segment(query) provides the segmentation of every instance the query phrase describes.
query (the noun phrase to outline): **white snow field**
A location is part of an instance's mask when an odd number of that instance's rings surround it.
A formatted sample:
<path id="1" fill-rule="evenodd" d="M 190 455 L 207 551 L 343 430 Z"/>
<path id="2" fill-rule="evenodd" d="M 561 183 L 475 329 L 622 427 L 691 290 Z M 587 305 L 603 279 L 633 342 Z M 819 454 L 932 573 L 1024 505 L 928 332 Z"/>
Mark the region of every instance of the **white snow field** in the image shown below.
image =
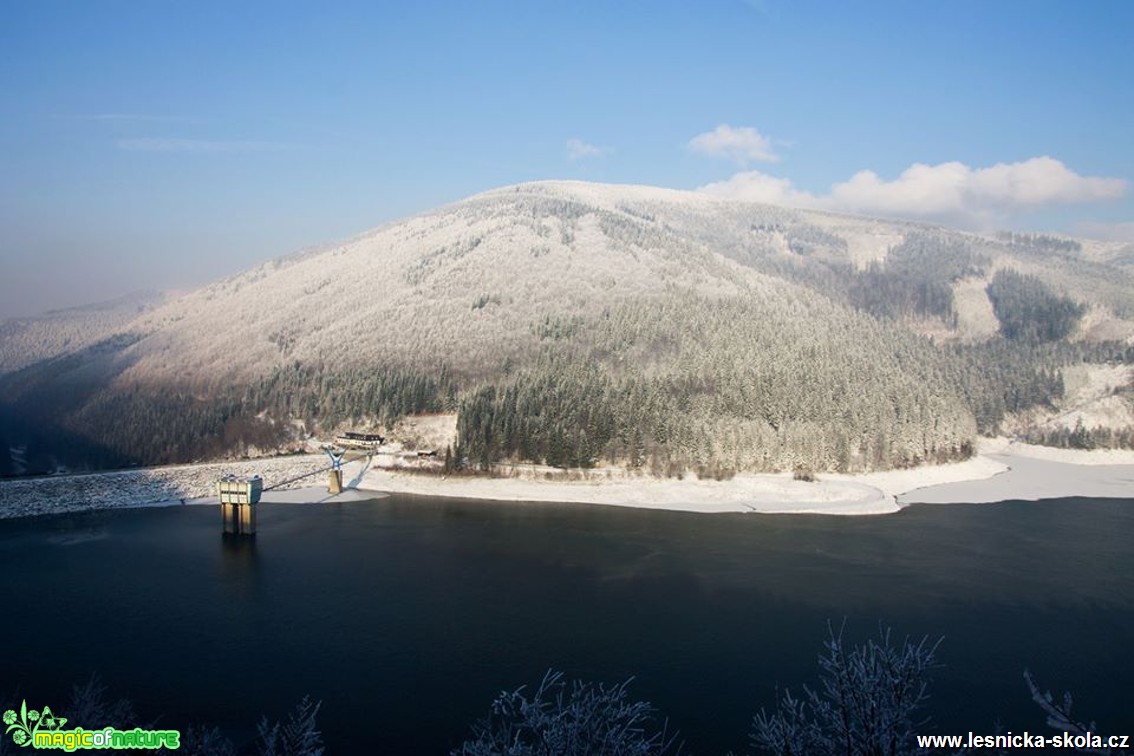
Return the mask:
<path id="1" fill-rule="evenodd" d="M 915 503 L 984 503 L 1008 500 L 1033 500 L 1079 496 L 1134 499 L 1134 452 L 1082 452 L 1030 446 L 999 439 L 984 440 L 978 456 L 960 463 L 857 475 L 824 474 L 815 482 L 795 481 L 789 474 L 739 475 L 730 480 L 658 479 L 606 468 L 572 475 L 554 472 L 549 480 L 547 468 L 518 468 L 510 477 L 448 476 L 415 472 L 406 467 L 378 467 L 361 460 L 344 464 L 344 493 L 331 497 L 319 472 L 328 466 L 324 455 L 311 455 L 117 472 L 0 481 L 0 518 L 126 507 L 216 503 L 212 491 L 218 476 L 261 474 L 265 479 L 264 504 L 360 501 L 395 493 L 518 502 L 571 502 L 704 513 L 751 513 L 865 515 L 893 513 Z"/>

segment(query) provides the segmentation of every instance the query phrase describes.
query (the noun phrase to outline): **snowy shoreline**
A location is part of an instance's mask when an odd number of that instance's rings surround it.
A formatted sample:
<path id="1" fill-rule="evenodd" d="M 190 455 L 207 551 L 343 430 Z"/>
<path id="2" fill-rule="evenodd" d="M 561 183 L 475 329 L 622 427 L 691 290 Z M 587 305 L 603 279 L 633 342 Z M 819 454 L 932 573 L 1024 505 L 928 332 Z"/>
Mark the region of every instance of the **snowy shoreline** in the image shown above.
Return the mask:
<path id="1" fill-rule="evenodd" d="M 744 513 L 866 515 L 895 513 L 912 504 L 975 503 L 1084 496 L 1091 497 L 1134 498 L 1134 451 L 1080 451 L 1031 446 L 1001 438 L 981 440 L 977 456 L 959 463 L 862 474 L 819 474 L 815 482 L 795 481 L 790 474 L 738 474 L 729 481 L 660 479 L 612 473 L 607 479 L 601 469 L 578 481 L 544 480 L 535 475 L 524 478 L 484 478 L 424 476 L 378 468 L 364 471 L 359 488 L 395 493 L 504 501 L 567 502 L 706 513 Z"/>
<path id="2" fill-rule="evenodd" d="M 610 470 L 591 471 L 581 480 L 548 480 L 536 470 L 525 476 L 502 478 L 431 475 L 365 466 L 361 460 L 344 465 L 345 493 L 330 497 L 317 473 L 326 468 L 326 458 L 319 454 L 129 471 L 0 481 L 0 519 L 35 515 L 131 507 L 213 503 L 215 479 L 227 473 L 264 475 L 267 487 L 264 504 L 369 500 L 393 493 L 502 501 L 567 502 L 706 513 L 754 513 L 862 515 L 895 513 L 912 504 L 973 503 L 1082 496 L 1120 498 L 1134 498 L 1134 451 L 1075 451 L 1023 445 L 1004 439 L 985 439 L 974 459 L 954 464 L 863 474 L 821 474 L 815 482 L 794 481 L 790 474 L 739 474 L 729 481 L 657 479 Z"/>

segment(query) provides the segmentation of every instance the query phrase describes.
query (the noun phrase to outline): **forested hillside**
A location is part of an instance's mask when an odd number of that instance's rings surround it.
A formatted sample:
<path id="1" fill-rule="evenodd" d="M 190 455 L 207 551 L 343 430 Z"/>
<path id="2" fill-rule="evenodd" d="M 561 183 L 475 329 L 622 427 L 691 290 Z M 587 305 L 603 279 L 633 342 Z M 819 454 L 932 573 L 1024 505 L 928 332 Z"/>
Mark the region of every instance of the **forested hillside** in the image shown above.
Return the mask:
<path id="1" fill-rule="evenodd" d="M 985 237 L 935 227 L 719 200 L 698 194 L 642 187 L 548 182 L 499 189 L 308 253 L 274 261 L 112 324 L 91 338 L 22 360 L 12 325 L 0 326 L 0 353 L 17 356 L 0 365 L 0 473 L 182 461 L 281 450 L 303 436 L 349 426 L 385 427 L 407 413 L 458 411 L 457 460 L 476 468 L 511 459 L 570 466 L 620 464 L 669 475 L 690 472 L 721 477 L 743 470 L 868 470 L 956 459 L 970 454 L 977 434 L 1001 431 L 1006 418 L 1040 417 L 1063 407 L 1065 368 L 1129 363 L 1134 335 L 1134 277 L 1118 249 L 1020 233 Z M 1131 436 L 1115 428 L 1091 437 L 1120 444 Z"/>
<path id="2" fill-rule="evenodd" d="M 140 314 L 160 305 L 166 298 L 158 292 L 137 292 L 110 301 L 89 306 L 53 311 L 34 317 L 0 320 L 0 375 L 61 355 L 73 353 L 115 334 Z"/>

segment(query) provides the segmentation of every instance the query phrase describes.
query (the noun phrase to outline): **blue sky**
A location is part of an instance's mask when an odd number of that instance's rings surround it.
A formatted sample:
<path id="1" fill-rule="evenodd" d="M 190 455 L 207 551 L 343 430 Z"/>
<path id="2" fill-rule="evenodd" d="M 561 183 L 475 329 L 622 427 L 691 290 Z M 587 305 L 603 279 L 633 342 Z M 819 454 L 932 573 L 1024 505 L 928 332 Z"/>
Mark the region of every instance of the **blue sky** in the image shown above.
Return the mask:
<path id="1" fill-rule="evenodd" d="M 194 286 L 311 244 L 329 241 L 487 189 L 531 179 L 564 178 L 700 189 L 739 198 L 937 221 L 970 228 L 1014 228 L 1134 239 L 1134 4 L 1125 0 L 1086 2 L 785 2 L 778 0 L 678 2 L 227 2 L 156 0 L 7 0 L 0 4 L 0 318 L 98 300 L 136 289 Z"/>

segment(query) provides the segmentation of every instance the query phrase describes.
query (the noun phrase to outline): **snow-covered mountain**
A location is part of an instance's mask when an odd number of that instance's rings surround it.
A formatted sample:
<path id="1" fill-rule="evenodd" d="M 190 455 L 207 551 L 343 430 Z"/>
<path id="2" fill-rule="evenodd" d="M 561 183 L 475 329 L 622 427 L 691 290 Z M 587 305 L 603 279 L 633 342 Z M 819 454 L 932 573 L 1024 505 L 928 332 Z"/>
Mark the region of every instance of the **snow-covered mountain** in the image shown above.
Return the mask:
<path id="1" fill-rule="evenodd" d="M 1029 247 L 922 225 L 726 201 L 702 194 L 649 187 L 565 182 L 539 182 L 495 190 L 297 257 L 279 259 L 189 293 L 134 317 L 98 322 L 80 309 L 64 322 L 90 324 L 89 332 L 104 337 L 121 332 L 139 339 L 121 353 L 130 364 L 122 379 L 189 382 L 259 374 L 294 360 L 344 364 L 409 360 L 475 367 L 485 351 L 502 356 L 534 345 L 533 322 L 547 315 L 592 313 L 614 302 L 661 295 L 680 287 L 713 296 L 792 296 L 792 283 L 807 282 L 806 269 L 843 261 L 861 269 L 871 262 L 884 262 L 888 252 L 914 234 L 938 235 L 943 246 L 959 242 L 993 258 L 983 274 L 955 282 L 960 323 L 947 330 L 958 336 L 987 336 L 998 329 L 984 290 L 996 269 L 1006 264 L 1048 278 L 1058 288 L 1091 305 L 1088 323 L 1109 338 L 1134 336 L 1134 279 L 1130 260 L 1119 267 L 1093 261 L 1087 254 L 1045 255 Z M 50 351 L 30 352 L 33 340 L 0 333 L 3 371 L 90 345 L 90 336 L 55 342 L 47 336 L 54 323 L 46 319 L 35 322 L 35 341 L 53 343 Z M 1095 259 L 1122 246 L 1091 244 Z"/>
<path id="2" fill-rule="evenodd" d="M 71 343 L 49 334 L 50 321 L 35 326 L 53 349 L 32 353 L 24 330 L 0 325 L 0 397 L 24 425 L 7 436 L 26 435 L 29 421 L 102 445 L 114 418 L 146 408 L 162 416 L 221 401 L 220 418 L 185 431 L 239 437 L 232 418 L 279 425 L 301 417 L 309 425 L 376 416 L 393 378 L 372 391 L 345 389 L 343 374 L 423 375 L 454 409 L 486 384 L 503 388 L 526 370 L 548 371 L 555 360 L 596 367 L 614 393 L 648 382 L 650 401 L 680 405 L 683 422 L 697 422 L 706 459 L 721 460 L 724 437 L 771 439 L 799 450 L 808 444 L 784 440 L 785 427 L 816 438 L 836 427 L 860 428 L 875 411 L 897 424 L 949 426 L 876 464 L 912 463 L 936 455 L 939 444 L 958 450 L 976 422 L 987 429 L 978 389 L 959 385 L 958 367 L 941 357 L 943 342 L 970 346 L 998 340 L 1005 312 L 996 312 L 989 288 L 1000 270 L 1011 270 L 1053 302 L 1064 296 L 1074 316 L 1053 341 L 1084 344 L 1134 340 L 1134 255 L 1128 246 L 1019 234 L 981 236 L 925 225 L 728 201 L 693 192 L 575 182 L 539 182 L 498 189 L 293 257 L 276 260 L 99 327 Z M 198 445 L 167 440 L 150 456 L 140 438 L 127 446 L 129 456 L 170 460 L 194 455 Z M 865 467 L 866 447 L 894 442 L 846 438 L 841 456 Z M 313 381 L 340 398 L 309 396 L 301 381 Z M 761 466 L 758 456 L 728 452 L 742 466 Z M 775 453 L 765 465 L 781 465 L 793 455 Z M 835 457 L 816 452 L 823 465 Z"/>

